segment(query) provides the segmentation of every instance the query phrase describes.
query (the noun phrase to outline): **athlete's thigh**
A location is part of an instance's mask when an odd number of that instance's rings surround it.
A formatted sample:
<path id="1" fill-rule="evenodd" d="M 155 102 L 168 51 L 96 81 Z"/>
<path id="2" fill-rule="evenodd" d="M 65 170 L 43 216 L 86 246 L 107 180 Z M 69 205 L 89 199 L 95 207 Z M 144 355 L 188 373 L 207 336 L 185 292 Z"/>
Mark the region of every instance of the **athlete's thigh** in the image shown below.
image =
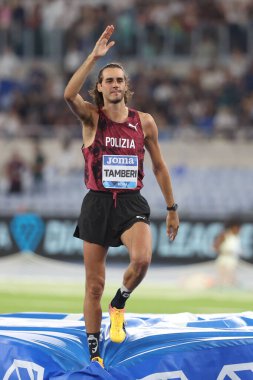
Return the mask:
<path id="1" fill-rule="evenodd" d="M 137 257 L 139 259 L 146 259 L 151 258 L 152 252 L 152 241 L 151 232 L 149 224 L 140 221 L 135 223 L 121 235 L 121 239 L 122 243 L 126 246 L 129 252 L 131 260 Z"/>
<path id="2" fill-rule="evenodd" d="M 108 248 L 103 246 L 85 241 L 83 246 L 84 250 L 84 262 L 86 274 L 86 278 L 92 277 L 93 278 L 105 278 L 105 264 L 107 252 Z"/>

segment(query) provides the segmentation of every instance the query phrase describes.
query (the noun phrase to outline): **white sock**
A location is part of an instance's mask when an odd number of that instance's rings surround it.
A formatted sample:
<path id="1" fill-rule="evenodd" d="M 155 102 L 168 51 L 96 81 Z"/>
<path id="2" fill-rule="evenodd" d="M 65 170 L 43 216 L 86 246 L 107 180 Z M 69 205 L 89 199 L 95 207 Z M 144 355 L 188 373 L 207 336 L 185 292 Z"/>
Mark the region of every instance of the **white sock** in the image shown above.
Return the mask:
<path id="1" fill-rule="evenodd" d="M 124 298 L 128 298 L 130 296 L 131 292 L 129 289 L 127 289 L 123 284 L 120 289 L 121 293 Z"/>

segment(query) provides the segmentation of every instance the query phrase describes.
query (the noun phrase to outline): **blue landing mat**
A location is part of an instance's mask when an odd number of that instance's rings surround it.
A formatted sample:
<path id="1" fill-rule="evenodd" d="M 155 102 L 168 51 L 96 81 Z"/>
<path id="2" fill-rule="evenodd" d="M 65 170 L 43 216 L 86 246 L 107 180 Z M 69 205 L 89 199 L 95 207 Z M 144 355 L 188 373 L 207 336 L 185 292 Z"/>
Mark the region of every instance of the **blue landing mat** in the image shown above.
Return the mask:
<path id="1" fill-rule="evenodd" d="M 86 336 L 84 322 L 80 314 L 25 313 L 0 315 L 0 379 L 7 380 L 104 380 L 169 380 L 253 380 L 253 312 L 246 312 L 237 314 L 226 314 L 198 315 L 187 313 L 169 315 L 147 314 L 126 314 L 128 338 L 121 344 L 112 343 L 109 339 L 109 318 L 107 313 L 103 314 L 101 341 L 101 353 L 104 359 L 106 369 L 102 369 L 98 363 L 89 364 L 89 355 L 86 346 Z"/>

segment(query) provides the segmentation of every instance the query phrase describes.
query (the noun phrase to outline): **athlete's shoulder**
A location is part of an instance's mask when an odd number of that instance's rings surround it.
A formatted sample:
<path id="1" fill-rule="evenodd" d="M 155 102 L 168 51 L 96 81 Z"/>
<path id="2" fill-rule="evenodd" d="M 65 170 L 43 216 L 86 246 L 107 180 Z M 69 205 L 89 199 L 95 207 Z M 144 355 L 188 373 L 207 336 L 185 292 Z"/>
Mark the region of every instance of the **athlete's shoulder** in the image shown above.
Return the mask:
<path id="1" fill-rule="evenodd" d="M 144 134 L 145 137 L 152 136 L 152 135 L 157 133 L 157 126 L 154 119 L 151 114 L 138 111 L 141 122 L 142 127 Z"/>
<path id="2" fill-rule="evenodd" d="M 154 119 L 151 114 L 142 112 L 141 111 L 137 111 L 141 120 L 143 126 L 144 125 L 151 124 L 155 123 Z"/>

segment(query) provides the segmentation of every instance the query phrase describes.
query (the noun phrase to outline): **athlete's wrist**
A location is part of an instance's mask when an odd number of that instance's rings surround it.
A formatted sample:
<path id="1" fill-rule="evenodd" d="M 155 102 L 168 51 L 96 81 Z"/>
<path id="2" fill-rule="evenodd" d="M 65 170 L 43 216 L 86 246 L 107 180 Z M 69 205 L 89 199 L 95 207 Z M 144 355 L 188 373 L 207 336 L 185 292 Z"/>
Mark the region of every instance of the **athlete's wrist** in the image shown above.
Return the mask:
<path id="1" fill-rule="evenodd" d="M 166 210 L 170 212 L 173 211 L 173 212 L 177 211 L 178 207 L 178 204 L 177 203 L 173 203 L 171 206 L 167 206 Z"/>
<path id="2" fill-rule="evenodd" d="M 93 51 L 89 54 L 88 59 L 88 60 L 94 63 L 96 63 L 96 62 L 100 57 L 93 52 L 95 51 Z"/>

